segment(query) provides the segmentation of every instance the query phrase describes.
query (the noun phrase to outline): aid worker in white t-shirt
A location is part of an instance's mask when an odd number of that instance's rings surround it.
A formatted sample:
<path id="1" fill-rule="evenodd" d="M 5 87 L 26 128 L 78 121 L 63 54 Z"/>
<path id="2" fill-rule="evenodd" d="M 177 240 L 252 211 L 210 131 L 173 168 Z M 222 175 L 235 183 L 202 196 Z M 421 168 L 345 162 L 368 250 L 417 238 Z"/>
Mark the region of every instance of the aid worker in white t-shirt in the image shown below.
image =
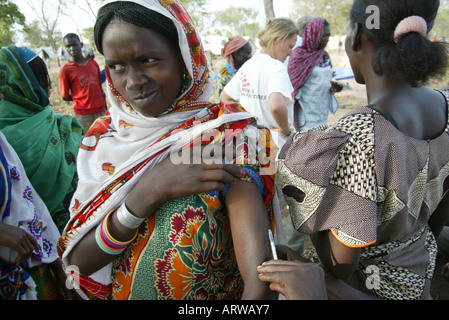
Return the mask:
<path id="1" fill-rule="evenodd" d="M 285 18 L 277 18 L 270 21 L 264 29 L 260 32 L 259 37 L 261 52 L 257 53 L 241 67 L 237 73 L 224 89 L 219 99 L 226 103 L 232 103 L 239 102 L 246 110 L 256 116 L 259 124 L 269 128 L 275 142 L 280 150 L 285 143 L 288 137 L 294 133 L 293 119 L 293 102 L 292 98 L 293 88 L 284 61 L 290 56 L 298 38 L 298 29 L 294 22 Z"/>

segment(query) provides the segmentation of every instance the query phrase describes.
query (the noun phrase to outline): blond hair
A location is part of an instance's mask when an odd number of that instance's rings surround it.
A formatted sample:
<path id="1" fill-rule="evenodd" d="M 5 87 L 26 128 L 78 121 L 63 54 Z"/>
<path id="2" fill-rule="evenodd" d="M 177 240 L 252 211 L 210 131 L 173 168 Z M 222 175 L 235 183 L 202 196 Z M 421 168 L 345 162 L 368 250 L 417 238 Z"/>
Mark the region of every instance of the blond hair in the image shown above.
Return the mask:
<path id="1" fill-rule="evenodd" d="M 297 25 L 291 20 L 287 18 L 274 18 L 276 19 L 269 20 L 263 30 L 258 34 L 259 42 L 261 47 L 266 49 L 270 53 L 272 53 L 275 40 L 285 41 L 287 39 L 295 35 L 299 35 L 299 31 Z"/>

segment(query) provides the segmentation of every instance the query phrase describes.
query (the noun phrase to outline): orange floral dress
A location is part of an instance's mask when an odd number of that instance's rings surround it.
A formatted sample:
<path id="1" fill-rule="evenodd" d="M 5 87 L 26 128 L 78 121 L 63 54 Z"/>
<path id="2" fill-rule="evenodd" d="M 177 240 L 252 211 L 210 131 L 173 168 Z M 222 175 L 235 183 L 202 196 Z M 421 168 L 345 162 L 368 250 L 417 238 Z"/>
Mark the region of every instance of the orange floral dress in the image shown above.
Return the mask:
<path id="1" fill-rule="evenodd" d="M 233 246 L 229 220 L 222 196 L 214 196 L 204 193 L 167 202 L 161 206 L 151 218 L 140 227 L 138 236 L 134 243 L 114 262 L 112 278 L 112 297 L 119 300 L 134 299 L 154 300 L 165 299 L 181 300 L 186 299 L 202 300 L 231 299 L 240 299 L 243 289 L 243 285 L 238 268 Z"/>

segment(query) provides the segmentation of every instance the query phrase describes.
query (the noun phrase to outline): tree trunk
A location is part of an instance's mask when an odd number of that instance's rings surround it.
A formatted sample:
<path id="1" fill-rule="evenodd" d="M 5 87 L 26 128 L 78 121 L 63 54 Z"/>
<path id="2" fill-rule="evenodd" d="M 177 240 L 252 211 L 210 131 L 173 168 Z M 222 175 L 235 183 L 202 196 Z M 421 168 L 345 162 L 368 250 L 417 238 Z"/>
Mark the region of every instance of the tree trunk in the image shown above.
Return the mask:
<path id="1" fill-rule="evenodd" d="M 275 16 L 273 4 L 273 0 L 264 0 L 264 5 L 266 17 L 267 21 L 268 21 L 275 18 Z"/>

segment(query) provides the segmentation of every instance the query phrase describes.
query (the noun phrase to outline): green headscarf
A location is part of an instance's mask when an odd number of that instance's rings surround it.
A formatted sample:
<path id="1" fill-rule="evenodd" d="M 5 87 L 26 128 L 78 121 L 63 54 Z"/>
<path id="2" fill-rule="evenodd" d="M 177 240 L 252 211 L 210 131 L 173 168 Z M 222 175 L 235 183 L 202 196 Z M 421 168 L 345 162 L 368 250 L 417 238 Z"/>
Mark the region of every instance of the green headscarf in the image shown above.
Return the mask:
<path id="1" fill-rule="evenodd" d="M 33 186 L 45 203 L 57 226 L 61 232 L 69 218 L 68 207 L 77 180 L 76 169 L 76 157 L 83 137 L 82 132 L 82 127 L 74 117 L 54 113 L 50 105 L 47 93 L 40 85 L 36 77 L 28 64 L 34 57 L 35 53 L 27 48 L 19 48 L 14 46 L 0 50 L 0 91 L 4 97 L 0 104 L 0 130 L 5 136 L 18 155 Z"/>

